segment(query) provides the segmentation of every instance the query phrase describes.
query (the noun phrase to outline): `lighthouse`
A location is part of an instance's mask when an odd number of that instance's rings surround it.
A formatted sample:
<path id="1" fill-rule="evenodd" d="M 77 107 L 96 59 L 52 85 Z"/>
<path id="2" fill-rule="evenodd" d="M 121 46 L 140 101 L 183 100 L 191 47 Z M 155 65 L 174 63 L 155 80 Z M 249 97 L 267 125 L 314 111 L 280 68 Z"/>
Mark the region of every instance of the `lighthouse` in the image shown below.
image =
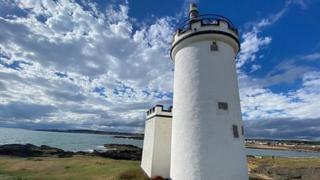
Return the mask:
<path id="1" fill-rule="evenodd" d="M 195 4 L 191 4 L 188 18 L 176 32 L 173 39 L 170 55 L 174 64 L 174 83 L 173 108 L 166 109 L 160 104 L 147 111 L 141 167 L 150 178 L 161 177 L 176 180 L 247 180 L 248 176 L 246 156 L 244 145 L 244 132 L 241 115 L 240 103 L 235 62 L 235 58 L 240 48 L 238 33 L 232 22 L 225 17 L 213 14 L 207 15 L 200 15 Z"/>
<path id="2" fill-rule="evenodd" d="M 229 180 L 233 179 L 242 180 L 248 179 L 247 163 L 244 145 L 244 133 L 240 107 L 239 92 L 237 81 L 235 58 L 240 48 L 238 33 L 231 21 L 224 17 L 219 15 L 200 15 L 195 4 L 190 4 L 189 18 L 175 33 L 173 40 L 170 54 L 174 64 L 174 85 L 171 148 L 170 177 L 174 180 Z"/>

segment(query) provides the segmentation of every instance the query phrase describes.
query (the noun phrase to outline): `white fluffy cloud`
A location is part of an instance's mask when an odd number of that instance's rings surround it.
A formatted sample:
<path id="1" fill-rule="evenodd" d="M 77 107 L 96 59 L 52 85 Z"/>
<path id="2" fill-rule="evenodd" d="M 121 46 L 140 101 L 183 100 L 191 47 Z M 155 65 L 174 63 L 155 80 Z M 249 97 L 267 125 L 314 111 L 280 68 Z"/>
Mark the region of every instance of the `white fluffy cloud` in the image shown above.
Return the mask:
<path id="1" fill-rule="evenodd" d="M 291 118 L 295 119 L 316 118 L 320 118 L 320 115 L 317 108 L 320 104 L 318 100 L 320 97 L 320 72 L 312 72 L 305 73 L 302 78 L 302 87 L 294 91 L 285 93 L 280 93 L 276 94 L 266 88 L 261 87 L 257 86 L 251 86 L 243 87 L 241 91 L 242 103 L 242 108 L 244 112 L 244 118 L 248 120 L 252 120 L 272 118 Z"/>
<path id="2" fill-rule="evenodd" d="M 29 123 L 36 125 L 48 123 L 59 123 L 72 124 L 77 128 L 88 128 L 134 130 L 142 130 L 144 118 L 144 111 L 152 105 L 158 102 L 170 104 L 172 91 L 172 65 L 168 55 L 168 49 L 173 29 L 171 24 L 172 18 L 168 17 L 159 18 L 152 24 L 133 29 L 134 24 L 128 16 L 129 7 L 127 3 L 109 6 L 104 13 L 97 10 L 96 6 L 91 3 L 85 5 L 91 8 L 86 9 L 82 6 L 71 1 L 13 1 L 7 5 L 14 6 L 20 10 L 27 12 L 26 16 L 12 16 L 0 17 L 0 25 L 2 32 L 0 36 L 0 51 L 1 55 L 0 74 L 0 91 L 1 97 L 0 102 L 4 110 L 0 110 L 1 125 L 6 125 L 18 122 L 22 127 Z M 22 102 L 32 109 L 41 111 L 41 107 L 51 107 L 52 110 L 36 116 L 18 116 Z M 12 113 L 9 119 L 5 116 L 10 106 Z M 28 114 L 28 108 L 24 114 Z"/>
<path id="3" fill-rule="evenodd" d="M 169 56 L 169 49 L 175 23 L 184 13 L 178 13 L 176 17 L 162 17 L 155 19 L 152 24 L 138 22 L 127 14 L 130 10 L 128 3 L 110 5 L 102 12 L 94 3 L 86 2 L 77 3 L 67 0 L 56 1 L 46 0 L 24 0 L 22 1 L 5 1 L 2 7 L 7 6 L 22 13 L 0 16 L 0 126 L 7 126 L 37 128 L 87 128 L 108 130 L 139 131 L 143 130 L 145 110 L 156 103 L 170 105 L 172 100 L 173 66 Z M 294 59 L 304 59 L 308 61 L 318 61 L 320 56 L 317 52 L 311 54 L 294 57 L 277 66 L 263 78 L 256 78 L 251 74 L 260 69 L 259 58 L 263 56 L 263 50 L 272 44 L 272 36 L 262 34 L 264 28 L 277 22 L 286 12 L 290 4 L 297 4 L 302 5 L 300 1 L 289 1 L 284 9 L 275 14 L 251 24 L 249 29 L 242 34 L 241 50 L 237 60 L 243 116 L 245 120 L 252 120 L 281 118 L 304 119 L 320 118 L 317 108 L 319 104 L 320 75 L 317 70 L 306 66 L 298 66 Z M 292 82 L 299 78 L 302 86 L 292 91 L 279 93 L 272 92 L 268 86 L 284 82 Z M 250 71 L 244 71 L 244 65 L 250 65 Z"/>
<path id="4" fill-rule="evenodd" d="M 243 41 L 241 44 L 241 50 L 238 57 L 237 63 L 237 67 L 240 68 L 248 61 L 253 61 L 258 57 L 256 57 L 258 52 L 263 48 L 270 44 L 272 39 L 271 37 L 260 37 L 258 36 L 258 32 L 255 30 L 244 33 L 242 36 Z"/>
<path id="5" fill-rule="evenodd" d="M 305 118 L 309 121 L 320 119 L 319 111 L 316 107 L 320 105 L 318 100 L 320 97 L 319 69 L 311 65 L 307 63 L 300 63 L 307 61 L 313 61 L 313 65 L 320 57 L 318 52 L 305 55 L 301 55 L 291 58 L 284 59 L 276 66 L 264 76 L 258 78 L 251 74 L 261 68 L 257 59 L 258 57 L 263 56 L 263 49 L 267 48 L 271 43 L 272 37 L 268 36 L 264 36 L 262 32 L 265 27 L 271 26 L 279 20 L 289 9 L 290 5 L 297 4 L 302 8 L 306 8 L 307 3 L 303 1 L 287 1 L 285 7 L 278 12 L 251 24 L 250 29 L 242 34 L 243 41 L 241 45 L 242 48 L 237 60 L 237 65 L 239 77 L 241 102 L 243 115 L 243 119 L 248 120 L 268 120 L 277 119 L 277 121 L 286 120 L 290 119 L 294 121 L 304 121 Z M 274 85 L 299 83 L 295 81 L 301 81 L 298 87 L 289 91 L 273 92 L 270 87 Z M 243 65 L 250 65 L 250 70 L 244 71 Z M 247 123 L 250 125 L 255 123 Z"/>

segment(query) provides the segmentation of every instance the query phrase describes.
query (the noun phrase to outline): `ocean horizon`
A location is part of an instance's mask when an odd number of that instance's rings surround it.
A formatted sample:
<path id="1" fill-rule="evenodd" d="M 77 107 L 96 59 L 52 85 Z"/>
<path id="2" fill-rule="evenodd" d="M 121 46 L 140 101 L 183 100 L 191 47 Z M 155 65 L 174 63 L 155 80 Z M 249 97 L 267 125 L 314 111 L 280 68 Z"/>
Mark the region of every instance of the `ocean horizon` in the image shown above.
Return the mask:
<path id="1" fill-rule="evenodd" d="M 99 150 L 104 149 L 104 144 L 127 144 L 136 146 L 142 148 L 143 146 L 143 140 L 130 139 L 122 138 L 114 138 L 113 135 L 95 134 L 60 132 L 40 131 L 14 128 L 0 127 L 0 145 L 9 144 L 28 144 L 26 143 L 37 145 L 37 146 L 44 145 L 50 146 L 62 149 L 66 151 L 74 151 L 72 152 L 80 151 L 91 152 L 95 150 Z M 262 156 L 268 156 L 291 157 L 320 157 L 320 152 L 304 152 L 298 151 L 276 150 L 252 149 L 246 148 L 247 155 Z"/>
<path id="2" fill-rule="evenodd" d="M 0 127 L 0 145 L 7 144 L 27 144 L 27 143 L 36 145 L 40 146 L 41 145 L 46 145 L 62 149 L 66 151 L 90 151 L 101 148 L 105 144 L 129 144 L 137 146 L 142 148 L 143 142 L 141 140 L 113 138 L 114 135 L 95 134 L 75 133 L 58 132 L 42 131 L 30 130 L 26 129 L 8 128 Z"/>

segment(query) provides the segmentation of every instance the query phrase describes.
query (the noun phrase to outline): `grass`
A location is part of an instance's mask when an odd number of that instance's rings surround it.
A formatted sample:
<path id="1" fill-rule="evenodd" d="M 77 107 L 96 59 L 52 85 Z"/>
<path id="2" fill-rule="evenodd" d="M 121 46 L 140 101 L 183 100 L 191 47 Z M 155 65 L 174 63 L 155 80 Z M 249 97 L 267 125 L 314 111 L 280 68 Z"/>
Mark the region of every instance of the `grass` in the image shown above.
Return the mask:
<path id="1" fill-rule="evenodd" d="M 52 158 L 48 157 L 40 158 L 29 158 L 7 157 L 2 156 L 0 159 L 0 179 L 16 180 L 33 179 L 44 179 L 48 180 L 61 179 L 75 180 L 84 179 L 93 179 L 97 180 L 101 179 L 108 180 L 136 180 L 147 179 L 140 168 L 140 162 L 136 161 L 114 160 L 110 159 L 91 156 L 75 156 L 71 158 Z"/>
<path id="2" fill-rule="evenodd" d="M 50 180 L 61 179 L 76 180 L 87 179 L 100 180 L 98 179 L 109 180 L 144 180 L 148 179 L 144 174 L 140 168 L 140 161 L 115 160 L 106 158 L 91 156 L 82 156 L 78 155 L 71 158 L 39 157 L 35 158 L 22 158 L 16 157 L 0 156 L 0 180 L 15 180 L 42 179 Z M 320 158 L 278 158 L 264 157 L 262 158 L 248 158 L 249 168 L 251 170 L 263 165 L 267 165 L 274 168 L 281 167 L 286 167 L 292 169 L 296 169 L 308 167 L 320 167 Z M 251 179 L 268 179 L 268 176 L 263 174 L 251 174 Z"/>
<path id="3" fill-rule="evenodd" d="M 249 168 L 254 168 L 260 165 L 270 165 L 276 167 L 285 167 L 295 169 L 299 168 L 314 167 L 320 167 L 320 158 L 293 158 L 275 157 L 276 158 L 268 157 L 265 157 L 261 158 L 248 158 L 249 164 Z"/>
<path id="4" fill-rule="evenodd" d="M 277 157 L 271 158 L 273 157 L 254 158 L 248 157 L 248 166 L 250 174 L 250 180 L 261 179 L 267 180 L 268 179 L 292 179 L 287 177 L 298 175 L 296 176 L 307 177 L 303 179 L 312 179 L 318 180 L 320 172 L 319 173 L 320 167 L 320 158 L 291 158 Z M 259 167 L 263 167 L 265 175 L 261 172 L 253 172 Z"/>

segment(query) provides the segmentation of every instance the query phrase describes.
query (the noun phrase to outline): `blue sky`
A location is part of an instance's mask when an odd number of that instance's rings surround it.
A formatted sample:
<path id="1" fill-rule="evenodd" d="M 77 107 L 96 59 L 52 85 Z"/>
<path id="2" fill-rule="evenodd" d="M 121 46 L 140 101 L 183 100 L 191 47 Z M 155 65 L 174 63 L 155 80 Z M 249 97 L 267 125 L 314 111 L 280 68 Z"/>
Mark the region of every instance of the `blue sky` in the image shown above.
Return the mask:
<path id="1" fill-rule="evenodd" d="M 93 0 L 89 1 L 79 0 L 75 1 L 1 0 L 0 8 L 0 126 L 26 128 L 81 128 L 106 130 L 143 132 L 146 110 L 156 104 L 172 105 L 173 65 L 169 56 L 170 42 L 179 22 L 186 18 L 189 1 L 174 0 L 150 1 L 111 1 Z M 237 68 L 243 117 L 248 138 L 249 137 L 320 139 L 320 24 L 318 23 L 320 15 L 320 0 L 256 1 L 250 0 L 238 1 L 196 1 L 202 14 L 211 13 L 221 14 L 231 19 L 240 32 L 241 50 L 237 57 Z"/>

